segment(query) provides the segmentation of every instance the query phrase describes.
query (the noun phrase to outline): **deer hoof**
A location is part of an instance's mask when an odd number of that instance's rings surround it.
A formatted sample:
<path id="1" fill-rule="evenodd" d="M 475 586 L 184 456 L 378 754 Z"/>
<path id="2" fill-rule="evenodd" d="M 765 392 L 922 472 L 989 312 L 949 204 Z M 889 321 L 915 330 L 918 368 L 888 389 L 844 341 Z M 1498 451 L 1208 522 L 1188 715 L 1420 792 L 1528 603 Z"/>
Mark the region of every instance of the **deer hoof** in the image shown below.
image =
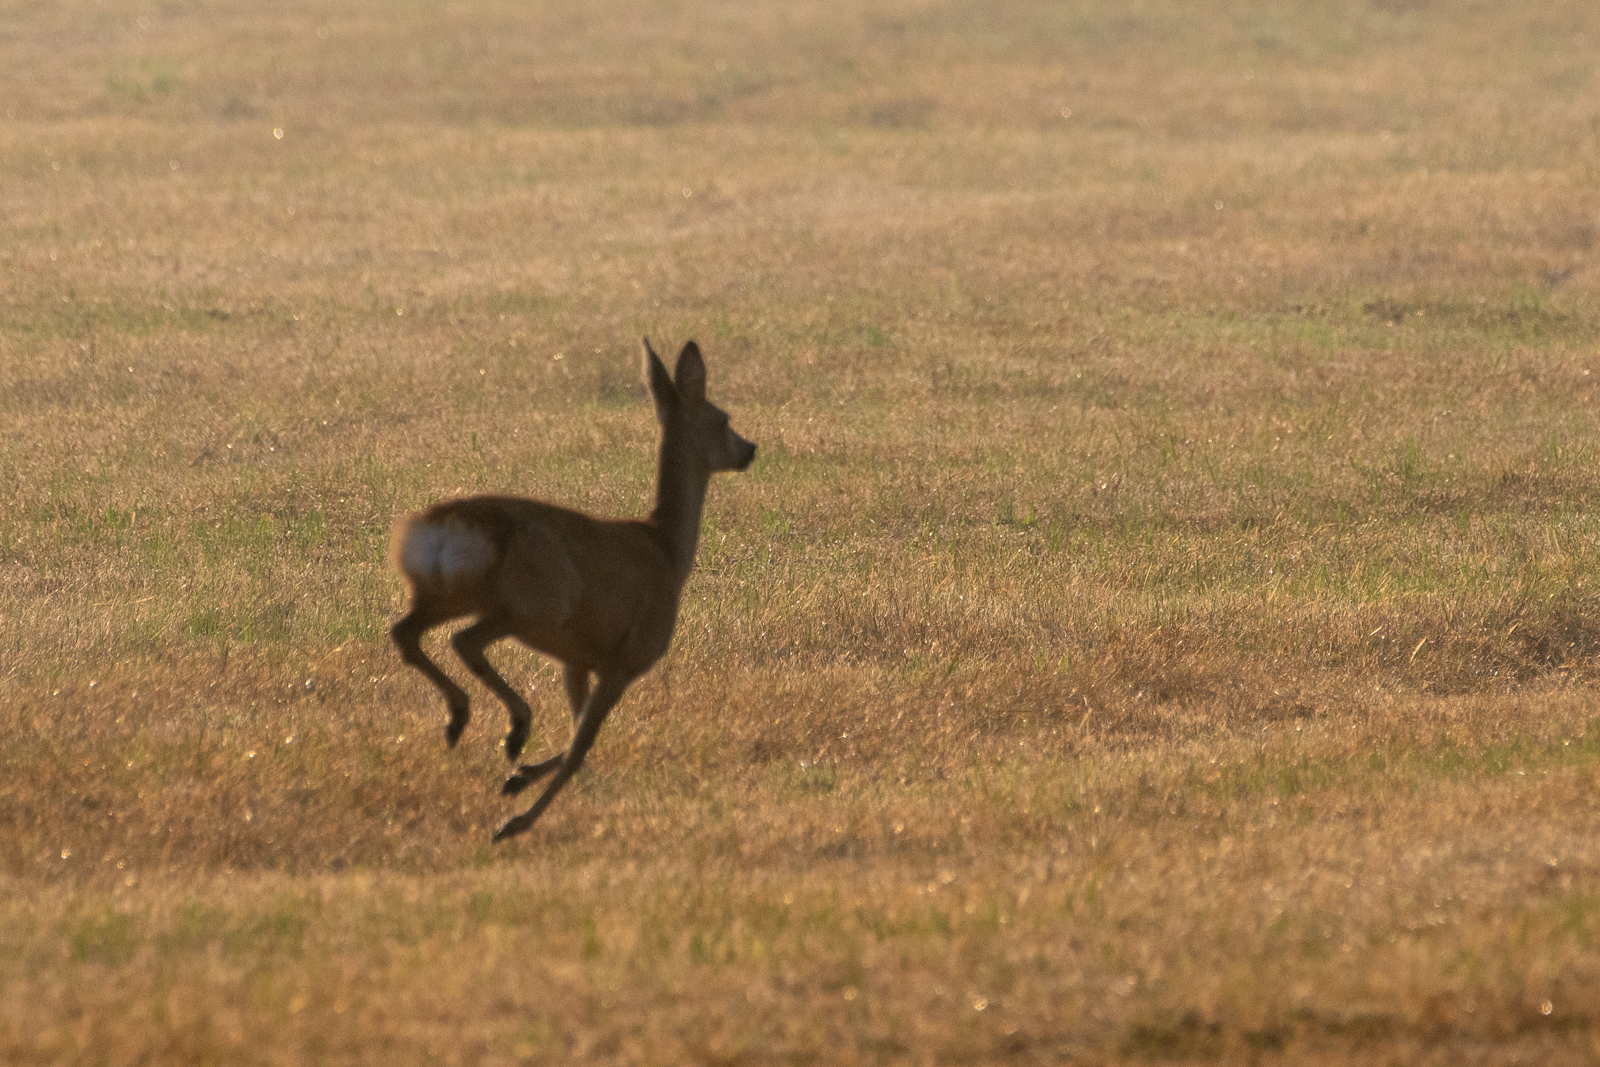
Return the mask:
<path id="1" fill-rule="evenodd" d="M 525 831 L 532 822 L 524 816 L 517 816 L 507 821 L 494 832 L 492 840 L 496 843 Z"/>
<path id="2" fill-rule="evenodd" d="M 522 765 L 505 780 L 502 787 L 502 794 L 507 796 L 519 794 L 530 785 L 556 770 L 564 756 L 558 755 L 535 764 Z"/>
<path id="3" fill-rule="evenodd" d="M 466 724 L 464 720 L 460 721 L 453 719 L 446 726 L 445 734 L 448 748 L 456 747 L 464 731 Z"/>

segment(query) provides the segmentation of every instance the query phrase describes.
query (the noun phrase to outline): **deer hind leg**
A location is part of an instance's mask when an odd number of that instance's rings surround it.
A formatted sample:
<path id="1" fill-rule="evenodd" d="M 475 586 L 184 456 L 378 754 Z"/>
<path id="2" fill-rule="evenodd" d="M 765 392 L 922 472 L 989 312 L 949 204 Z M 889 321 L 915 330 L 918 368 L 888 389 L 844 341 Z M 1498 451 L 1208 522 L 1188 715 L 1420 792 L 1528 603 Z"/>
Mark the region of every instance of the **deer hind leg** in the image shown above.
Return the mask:
<path id="1" fill-rule="evenodd" d="M 494 834 L 494 840 L 499 841 L 527 830 L 545 810 L 570 778 L 579 770 L 605 719 L 633 679 L 633 674 L 601 674 L 594 689 L 588 694 L 569 749 L 561 759 L 549 783 L 531 808 L 503 824 Z"/>
<path id="2" fill-rule="evenodd" d="M 531 727 L 531 708 L 524 698 L 513 689 L 494 668 L 485 655 L 486 646 L 511 634 L 517 626 L 516 621 L 497 616 L 490 616 L 456 633 L 452 638 L 452 646 L 468 668 L 496 694 L 508 710 L 512 726 L 505 740 L 507 759 L 515 761 L 525 746 Z"/>
<path id="3" fill-rule="evenodd" d="M 413 610 L 391 627 L 390 633 L 401 654 L 403 661 L 423 673 L 445 696 L 449 713 L 446 735 L 447 744 L 452 748 L 457 744 L 470 718 L 470 705 L 468 695 L 428 657 L 421 646 L 421 638 L 428 631 L 452 616 L 431 611 L 425 604 L 417 603 Z"/>
<path id="4" fill-rule="evenodd" d="M 502 637 L 516 635 L 532 648 L 531 634 L 558 628 L 570 618 L 581 595 L 581 579 L 563 542 L 548 529 L 536 523 L 520 528 L 508 543 L 493 581 L 497 605 L 492 614 L 456 636 L 458 653 L 479 678 L 495 691 L 509 711 L 513 724 L 506 740 L 506 756 L 514 762 L 524 747 L 530 730 L 531 712 L 526 702 L 496 673 L 483 654 L 484 647 Z"/>
<path id="5" fill-rule="evenodd" d="M 501 792 L 507 796 L 517 794 L 555 770 L 565 757 L 564 751 L 534 764 L 524 764 L 505 780 Z M 566 663 L 564 671 L 564 685 L 575 722 L 581 716 L 584 704 L 590 691 L 590 671 Z"/>

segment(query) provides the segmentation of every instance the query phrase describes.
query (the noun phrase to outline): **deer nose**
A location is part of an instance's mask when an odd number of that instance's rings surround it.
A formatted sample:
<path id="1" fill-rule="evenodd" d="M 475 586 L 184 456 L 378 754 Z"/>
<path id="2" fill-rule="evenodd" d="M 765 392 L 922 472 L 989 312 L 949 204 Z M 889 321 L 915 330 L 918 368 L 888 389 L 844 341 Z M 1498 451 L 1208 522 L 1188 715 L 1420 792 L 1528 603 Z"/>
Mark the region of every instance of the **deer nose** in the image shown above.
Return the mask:
<path id="1" fill-rule="evenodd" d="M 741 471 L 747 470 L 753 462 L 756 452 L 757 447 L 753 442 L 743 441 L 746 450 L 742 459 L 737 469 Z"/>

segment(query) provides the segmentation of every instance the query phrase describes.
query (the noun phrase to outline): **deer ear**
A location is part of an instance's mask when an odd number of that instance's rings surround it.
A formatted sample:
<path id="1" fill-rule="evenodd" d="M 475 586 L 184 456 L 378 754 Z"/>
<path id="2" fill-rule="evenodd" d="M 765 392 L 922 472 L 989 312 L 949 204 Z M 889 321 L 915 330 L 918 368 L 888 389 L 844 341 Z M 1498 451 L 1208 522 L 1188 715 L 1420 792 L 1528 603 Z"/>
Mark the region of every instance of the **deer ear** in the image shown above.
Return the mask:
<path id="1" fill-rule="evenodd" d="M 644 343 L 646 353 L 644 370 L 647 383 L 659 413 L 679 404 L 678 392 L 664 365 L 651 346 L 646 337 Z"/>
<path id="2" fill-rule="evenodd" d="M 685 344 L 678 357 L 675 376 L 678 395 L 684 403 L 691 404 L 703 402 L 706 396 L 706 369 L 698 345 L 692 340 Z"/>

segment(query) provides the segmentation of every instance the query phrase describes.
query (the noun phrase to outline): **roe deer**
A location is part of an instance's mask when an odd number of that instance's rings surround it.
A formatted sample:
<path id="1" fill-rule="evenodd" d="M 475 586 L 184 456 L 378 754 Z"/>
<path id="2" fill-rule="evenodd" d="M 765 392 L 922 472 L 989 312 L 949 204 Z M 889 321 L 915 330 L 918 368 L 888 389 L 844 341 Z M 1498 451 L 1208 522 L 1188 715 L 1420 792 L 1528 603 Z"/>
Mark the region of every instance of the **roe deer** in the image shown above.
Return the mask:
<path id="1" fill-rule="evenodd" d="M 477 616 L 450 642 L 461 659 L 504 703 L 512 719 L 505 752 L 515 762 L 528 738 L 531 707 L 495 670 L 483 653 L 489 644 L 509 636 L 560 661 L 575 727 L 567 752 L 519 767 L 504 783 L 503 792 L 513 796 L 553 771 L 553 776 L 532 808 L 502 824 L 493 837 L 497 841 L 527 830 L 580 767 L 602 724 L 629 684 L 666 652 L 675 626 L 681 592 L 693 566 L 705 498 L 712 472 L 748 469 L 757 447 L 732 430 L 728 415 L 706 399 L 706 367 L 693 340 L 682 347 L 673 378 L 645 339 L 646 374 L 661 431 L 656 506 L 647 520 L 602 520 L 550 504 L 516 497 L 484 496 L 443 502 L 398 522 L 391 543 L 391 558 L 411 588 L 411 609 L 390 631 L 404 661 L 420 670 L 444 693 L 448 707 L 447 744 L 455 746 L 469 720 L 469 697 L 420 648 L 423 633 L 455 617 Z"/>

